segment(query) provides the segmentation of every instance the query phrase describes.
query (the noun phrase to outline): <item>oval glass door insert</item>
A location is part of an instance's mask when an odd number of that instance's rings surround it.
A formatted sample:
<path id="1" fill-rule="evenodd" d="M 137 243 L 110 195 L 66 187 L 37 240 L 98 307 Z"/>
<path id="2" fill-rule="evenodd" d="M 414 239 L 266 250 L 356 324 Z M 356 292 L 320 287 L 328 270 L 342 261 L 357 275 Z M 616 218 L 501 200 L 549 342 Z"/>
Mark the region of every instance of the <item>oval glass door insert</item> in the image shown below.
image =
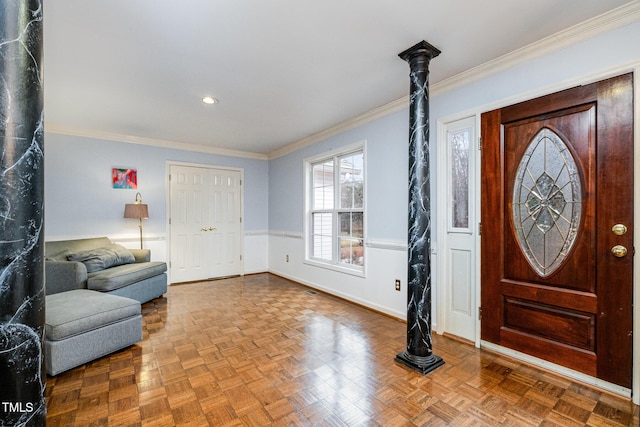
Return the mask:
<path id="1" fill-rule="evenodd" d="M 536 273 L 544 278 L 556 272 L 568 255 L 575 242 L 582 214 L 582 185 L 577 165 L 569 149 L 559 135 L 547 128 L 543 128 L 532 139 L 523 156 L 518 167 L 515 179 L 512 204 L 513 223 L 516 231 L 517 241 L 527 260 Z"/>

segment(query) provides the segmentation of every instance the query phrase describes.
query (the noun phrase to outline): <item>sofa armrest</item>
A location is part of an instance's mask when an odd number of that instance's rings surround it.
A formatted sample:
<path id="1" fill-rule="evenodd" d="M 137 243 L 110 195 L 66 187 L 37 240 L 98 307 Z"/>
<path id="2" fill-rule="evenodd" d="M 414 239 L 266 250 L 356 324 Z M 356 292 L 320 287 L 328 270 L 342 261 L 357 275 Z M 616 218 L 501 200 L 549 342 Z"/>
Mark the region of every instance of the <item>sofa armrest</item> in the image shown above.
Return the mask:
<path id="1" fill-rule="evenodd" d="M 150 262 L 151 258 L 150 257 L 150 250 L 148 249 L 129 249 L 130 252 L 134 255 L 135 261 L 136 263 L 149 262 Z"/>
<path id="2" fill-rule="evenodd" d="M 66 261 L 61 261 L 45 260 L 45 278 L 46 294 L 48 295 L 71 290 L 87 288 L 87 271 L 85 266 L 82 262 Z"/>

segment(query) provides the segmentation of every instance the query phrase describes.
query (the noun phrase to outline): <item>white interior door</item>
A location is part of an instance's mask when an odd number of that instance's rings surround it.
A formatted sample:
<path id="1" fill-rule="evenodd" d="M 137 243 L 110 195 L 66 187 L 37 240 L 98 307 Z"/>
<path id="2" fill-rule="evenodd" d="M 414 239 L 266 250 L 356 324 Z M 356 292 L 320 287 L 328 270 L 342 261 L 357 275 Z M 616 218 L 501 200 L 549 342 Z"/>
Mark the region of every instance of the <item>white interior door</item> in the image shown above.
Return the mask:
<path id="1" fill-rule="evenodd" d="M 447 145 L 440 145 L 441 155 L 438 164 L 438 177 L 445 180 L 439 184 L 439 200 L 444 202 L 440 211 L 442 225 L 439 229 L 442 243 L 439 249 L 441 256 L 440 264 L 442 291 L 439 306 L 443 309 L 438 318 L 443 323 L 438 330 L 475 342 L 477 335 L 477 244 L 476 193 L 476 155 L 478 148 L 475 116 L 447 123 L 441 128 L 441 139 Z"/>
<path id="2" fill-rule="evenodd" d="M 211 182 L 209 188 L 210 194 L 209 200 L 210 223 L 214 226 L 209 226 L 208 235 L 211 239 L 212 248 L 209 269 L 209 277 L 222 277 L 242 274 L 242 249 L 241 244 L 242 240 L 241 187 L 241 180 L 240 171 L 234 170 L 215 169 L 210 171 Z"/>
<path id="3" fill-rule="evenodd" d="M 241 172 L 237 170 L 217 169 L 202 167 L 170 165 L 170 227 L 171 279 L 173 283 L 194 281 L 242 274 L 242 215 Z"/>

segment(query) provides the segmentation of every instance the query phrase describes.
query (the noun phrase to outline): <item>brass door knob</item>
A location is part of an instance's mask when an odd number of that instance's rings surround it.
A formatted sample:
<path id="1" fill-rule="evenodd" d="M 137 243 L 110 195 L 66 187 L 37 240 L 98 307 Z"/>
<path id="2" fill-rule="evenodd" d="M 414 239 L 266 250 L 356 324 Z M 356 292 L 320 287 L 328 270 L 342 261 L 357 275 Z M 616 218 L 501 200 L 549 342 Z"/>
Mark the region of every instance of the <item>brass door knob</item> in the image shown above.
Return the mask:
<path id="1" fill-rule="evenodd" d="M 611 250 L 612 254 L 617 257 L 619 258 L 623 257 L 627 255 L 627 248 L 621 245 L 615 245 Z"/>
<path id="2" fill-rule="evenodd" d="M 612 227 L 612 232 L 616 235 L 624 235 L 627 231 L 627 227 L 623 224 L 617 224 Z"/>

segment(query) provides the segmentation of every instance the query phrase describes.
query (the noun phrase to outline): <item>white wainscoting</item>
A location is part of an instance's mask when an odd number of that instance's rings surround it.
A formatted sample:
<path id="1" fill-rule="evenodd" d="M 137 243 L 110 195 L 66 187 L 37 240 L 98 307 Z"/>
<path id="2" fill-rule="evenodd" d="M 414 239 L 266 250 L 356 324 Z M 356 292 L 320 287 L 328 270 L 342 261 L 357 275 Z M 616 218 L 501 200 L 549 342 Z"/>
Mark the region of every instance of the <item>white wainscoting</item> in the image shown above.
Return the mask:
<path id="1" fill-rule="evenodd" d="M 244 265 L 244 274 L 250 274 L 266 272 L 269 270 L 268 265 L 268 233 L 265 229 L 261 231 L 246 231 L 244 238 L 244 253 L 243 257 Z M 143 244 L 145 249 L 151 249 L 151 261 L 162 261 L 169 262 L 168 249 L 168 243 L 165 236 L 159 237 L 145 237 L 143 239 Z M 112 241 L 130 249 L 139 248 L 139 237 L 127 236 L 110 236 Z M 170 268 L 168 272 L 170 277 Z"/>
<path id="2" fill-rule="evenodd" d="M 406 321 L 407 297 L 406 281 L 407 277 L 407 255 L 406 242 L 376 241 L 367 242 L 365 278 L 332 270 L 305 263 L 305 249 L 302 234 L 278 231 L 269 231 L 269 271 L 292 280 Z M 401 291 L 395 291 L 395 279 L 401 279 Z M 434 294 L 432 301 L 436 301 Z"/>
<path id="3" fill-rule="evenodd" d="M 269 242 L 268 230 L 260 230 L 258 231 L 246 231 L 244 239 L 244 274 L 251 274 L 267 272 L 269 269 L 269 258 L 268 256 L 269 250 L 268 246 Z"/>

